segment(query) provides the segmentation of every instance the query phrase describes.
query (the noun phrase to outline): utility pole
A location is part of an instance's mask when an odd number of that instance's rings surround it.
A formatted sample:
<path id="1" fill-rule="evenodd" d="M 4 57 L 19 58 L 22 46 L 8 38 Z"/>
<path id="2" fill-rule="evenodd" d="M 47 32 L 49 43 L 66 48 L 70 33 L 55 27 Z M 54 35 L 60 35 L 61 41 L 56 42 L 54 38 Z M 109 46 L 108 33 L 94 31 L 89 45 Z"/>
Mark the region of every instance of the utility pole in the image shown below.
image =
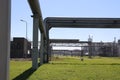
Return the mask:
<path id="1" fill-rule="evenodd" d="M 28 45 L 27 32 L 27 21 L 21 19 L 20 21 L 24 22 L 26 25 L 26 41 L 25 45 L 26 43 L 25 49 L 26 51 L 24 57 L 27 58 L 28 50 Z"/>
<path id="2" fill-rule="evenodd" d="M 27 38 L 27 21 L 21 19 L 20 21 L 25 22 L 26 26 L 26 40 Z"/>

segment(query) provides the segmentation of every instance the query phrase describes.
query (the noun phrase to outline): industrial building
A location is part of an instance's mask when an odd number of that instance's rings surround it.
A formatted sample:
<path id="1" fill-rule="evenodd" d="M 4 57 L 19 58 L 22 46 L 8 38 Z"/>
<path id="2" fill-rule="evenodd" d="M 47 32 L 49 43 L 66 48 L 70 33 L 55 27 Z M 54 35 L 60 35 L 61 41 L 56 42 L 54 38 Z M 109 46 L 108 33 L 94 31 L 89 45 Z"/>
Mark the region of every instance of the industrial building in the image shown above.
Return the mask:
<path id="1" fill-rule="evenodd" d="M 31 57 L 31 44 L 27 39 L 19 37 L 15 37 L 15 39 L 14 37 L 12 42 L 11 40 L 11 44 L 10 57 L 13 58 L 27 58 Z"/>

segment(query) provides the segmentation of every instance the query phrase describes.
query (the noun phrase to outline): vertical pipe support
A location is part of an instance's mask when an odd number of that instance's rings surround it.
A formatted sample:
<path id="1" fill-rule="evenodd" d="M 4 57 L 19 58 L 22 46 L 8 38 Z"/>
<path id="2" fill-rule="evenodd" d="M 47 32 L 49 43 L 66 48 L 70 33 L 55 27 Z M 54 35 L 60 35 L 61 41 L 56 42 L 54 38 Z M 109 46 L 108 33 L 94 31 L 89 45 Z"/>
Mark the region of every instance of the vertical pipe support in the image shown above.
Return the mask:
<path id="1" fill-rule="evenodd" d="M 43 61 L 44 57 L 43 59 L 44 51 L 44 35 L 45 34 L 41 33 L 41 39 L 40 52 L 40 65 L 42 65 L 44 60 Z"/>
<path id="2" fill-rule="evenodd" d="M 46 28 L 46 37 L 47 35 L 46 42 L 46 46 L 45 44 L 46 48 L 46 53 L 45 56 L 46 54 L 45 58 L 46 56 L 45 61 L 47 64 L 49 61 L 49 27 L 46 20 L 44 20 L 44 24 Z"/>
<path id="3" fill-rule="evenodd" d="M 11 26 L 10 28 L 11 22 L 11 0 L 0 0 L 0 80 L 9 80 L 9 64 L 10 58 L 9 60 L 10 56 L 9 57 L 10 54 L 10 30 Z"/>
<path id="4" fill-rule="evenodd" d="M 33 46 L 32 59 L 32 67 L 33 69 L 37 69 L 38 67 L 38 53 L 39 55 L 38 46 L 38 32 L 39 22 L 39 18 L 37 14 L 34 14 L 33 17 Z"/>
<path id="5" fill-rule="evenodd" d="M 92 58 L 92 42 L 87 43 L 89 44 L 89 58 Z"/>
<path id="6" fill-rule="evenodd" d="M 48 58 L 48 63 L 50 59 L 51 62 L 51 57 L 52 57 L 51 53 L 52 47 L 50 44 L 50 42 L 48 46 L 49 46 L 48 53 L 49 51 Z"/>
<path id="7" fill-rule="evenodd" d="M 46 29 L 47 37 L 47 58 L 46 62 L 48 63 L 49 61 L 49 57 L 50 53 L 49 48 L 50 48 L 49 37 L 49 30 L 47 25 L 47 31 Z"/>
<path id="8" fill-rule="evenodd" d="M 48 62 L 47 61 L 47 40 L 45 38 L 44 43 L 45 43 L 44 46 L 44 63 Z"/>
<path id="9" fill-rule="evenodd" d="M 47 64 L 49 62 L 50 52 L 50 50 L 49 39 L 47 39 Z"/>

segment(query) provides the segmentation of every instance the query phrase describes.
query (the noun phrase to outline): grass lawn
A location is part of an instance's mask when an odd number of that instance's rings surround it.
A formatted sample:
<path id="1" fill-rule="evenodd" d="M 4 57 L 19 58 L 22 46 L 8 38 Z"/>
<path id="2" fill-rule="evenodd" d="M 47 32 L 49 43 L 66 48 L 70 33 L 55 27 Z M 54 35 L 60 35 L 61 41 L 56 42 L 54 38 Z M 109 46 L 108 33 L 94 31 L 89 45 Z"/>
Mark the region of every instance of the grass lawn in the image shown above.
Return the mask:
<path id="1" fill-rule="evenodd" d="M 47 64 L 45 64 L 39 67 L 36 71 L 32 71 L 31 68 L 31 61 L 11 61 L 10 64 L 10 80 L 120 80 L 120 58 L 110 58 L 96 57 L 92 59 L 84 58 L 84 61 L 80 61 L 80 59 L 78 58 L 65 57 L 61 57 L 59 58 L 55 58 Z"/>

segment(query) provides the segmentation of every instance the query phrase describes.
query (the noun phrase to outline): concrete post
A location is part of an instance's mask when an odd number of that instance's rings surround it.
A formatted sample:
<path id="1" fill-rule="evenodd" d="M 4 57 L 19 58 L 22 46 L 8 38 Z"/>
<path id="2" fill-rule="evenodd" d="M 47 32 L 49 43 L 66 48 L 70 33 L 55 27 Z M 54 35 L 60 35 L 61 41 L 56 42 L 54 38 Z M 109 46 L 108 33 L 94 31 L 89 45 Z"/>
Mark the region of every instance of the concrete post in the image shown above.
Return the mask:
<path id="1" fill-rule="evenodd" d="M 0 0 L 0 80 L 9 80 L 9 58 L 10 56 L 9 57 L 10 53 L 10 29 L 11 15 L 11 0 Z"/>
<path id="2" fill-rule="evenodd" d="M 41 39 L 40 52 L 40 65 L 44 64 L 43 63 L 43 59 L 44 49 L 44 35 L 45 34 L 41 33 Z"/>
<path id="3" fill-rule="evenodd" d="M 38 53 L 39 55 L 38 48 L 38 31 L 39 23 L 39 19 L 36 14 L 35 16 L 34 14 L 33 19 L 33 46 L 32 59 L 32 67 L 33 69 L 37 69 L 38 67 Z"/>

